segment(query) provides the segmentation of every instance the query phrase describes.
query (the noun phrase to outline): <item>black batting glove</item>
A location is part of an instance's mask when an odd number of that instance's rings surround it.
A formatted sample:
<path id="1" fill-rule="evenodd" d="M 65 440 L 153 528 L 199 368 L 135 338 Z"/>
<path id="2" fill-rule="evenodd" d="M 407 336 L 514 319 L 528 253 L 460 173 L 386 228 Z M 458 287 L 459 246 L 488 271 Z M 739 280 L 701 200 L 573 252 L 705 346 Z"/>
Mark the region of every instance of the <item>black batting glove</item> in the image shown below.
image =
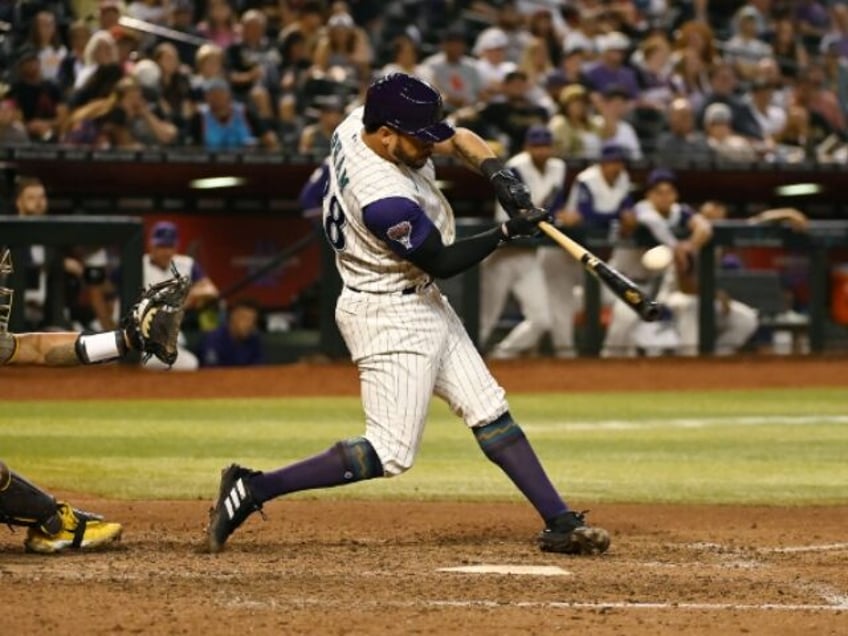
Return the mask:
<path id="1" fill-rule="evenodd" d="M 531 209 L 533 206 L 528 188 L 518 177 L 503 165 L 499 159 L 490 158 L 483 161 L 480 167 L 482 173 L 491 181 L 496 193 L 498 200 L 510 218 L 518 216 L 522 211 Z"/>
<path id="2" fill-rule="evenodd" d="M 548 211 L 540 208 L 533 208 L 521 213 L 505 222 L 501 226 L 501 231 L 507 240 L 519 237 L 531 237 L 537 235 L 539 231 L 538 224 L 543 221 L 550 221 L 551 217 Z"/>

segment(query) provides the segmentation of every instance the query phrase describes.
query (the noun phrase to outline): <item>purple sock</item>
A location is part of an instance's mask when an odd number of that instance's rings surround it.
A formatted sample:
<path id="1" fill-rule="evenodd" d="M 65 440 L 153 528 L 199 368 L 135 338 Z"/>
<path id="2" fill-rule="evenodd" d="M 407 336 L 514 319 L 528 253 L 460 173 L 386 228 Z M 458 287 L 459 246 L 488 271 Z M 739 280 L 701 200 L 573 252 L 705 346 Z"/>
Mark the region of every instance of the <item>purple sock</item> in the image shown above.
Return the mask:
<path id="1" fill-rule="evenodd" d="M 350 474 L 345 465 L 344 458 L 337 445 L 322 453 L 272 472 L 262 473 L 252 478 L 249 483 L 251 492 L 259 501 L 263 502 L 288 493 L 311 489 L 330 487 L 352 482 Z"/>
<path id="2" fill-rule="evenodd" d="M 473 430 L 483 451 L 489 459 L 500 467 L 537 510 L 542 518 L 546 522 L 569 509 L 550 481 L 531 446 L 520 427 L 512 419 L 508 412 L 497 420 L 487 425 Z"/>

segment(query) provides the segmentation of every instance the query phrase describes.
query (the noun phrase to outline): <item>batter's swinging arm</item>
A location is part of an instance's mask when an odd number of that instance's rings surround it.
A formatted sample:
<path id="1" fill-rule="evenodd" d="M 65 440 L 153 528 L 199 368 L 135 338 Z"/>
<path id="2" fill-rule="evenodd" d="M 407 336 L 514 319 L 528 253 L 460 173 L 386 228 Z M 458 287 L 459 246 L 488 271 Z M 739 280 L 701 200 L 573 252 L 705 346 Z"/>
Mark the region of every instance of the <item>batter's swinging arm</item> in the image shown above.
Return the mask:
<path id="1" fill-rule="evenodd" d="M 595 276 L 632 309 L 638 314 L 643 321 L 650 322 L 658 320 L 661 315 L 661 306 L 655 301 L 646 297 L 640 289 L 632 281 L 587 250 L 581 245 L 561 232 L 548 222 L 542 221 L 537 225 L 541 230 L 574 258 L 580 262 L 584 268 Z"/>

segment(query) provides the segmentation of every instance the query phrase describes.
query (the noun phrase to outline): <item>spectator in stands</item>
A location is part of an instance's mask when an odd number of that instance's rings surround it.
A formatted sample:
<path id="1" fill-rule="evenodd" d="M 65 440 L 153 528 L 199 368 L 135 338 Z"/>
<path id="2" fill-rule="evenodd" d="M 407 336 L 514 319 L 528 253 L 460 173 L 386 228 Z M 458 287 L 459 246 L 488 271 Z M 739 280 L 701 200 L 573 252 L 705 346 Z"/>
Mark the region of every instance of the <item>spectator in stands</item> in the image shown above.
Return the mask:
<path id="1" fill-rule="evenodd" d="M 289 39 L 294 35 L 302 44 L 305 57 L 311 60 L 322 32 L 325 21 L 323 3 L 319 0 L 306 0 L 297 7 L 295 12 L 296 18 L 281 30 L 278 39 L 283 52 L 284 62 L 286 57 L 285 51 L 289 45 Z"/>
<path id="2" fill-rule="evenodd" d="M 643 157 L 640 141 L 632 125 L 623 119 L 629 110 L 629 93 L 625 88 L 614 85 L 609 85 L 597 101 L 598 114 L 593 121 L 603 142 L 617 145 L 626 149 L 629 154 L 629 159 L 637 160 Z"/>
<path id="3" fill-rule="evenodd" d="M 31 143 L 25 127 L 20 120 L 20 115 L 13 100 L 3 96 L 0 100 L 0 146 L 21 145 L 27 145 Z"/>
<path id="4" fill-rule="evenodd" d="M 567 160 L 571 158 L 596 158 L 600 156 L 601 144 L 600 137 L 590 115 L 591 107 L 586 89 L 581 84 L 572 84 L 563 88 L 560 93 L 559 100 L 561 111 L 551 119 L 549 126 L 554 137 L 554 151 L 556 155 Z"/>
<path id="5" fill-rule="evenodd" d="M 74 85 L 75 90 L 81 90 L 100 68 L 118 64 L 119 58 L 116 42 L 108 31 L 97 31 L 91 37 L 85 47 L 83 54 L 83 67 L 78 71 Z M 88 96 L 89 100 L 104 95 Z"/>
<path id="6" fill-rule="evenodd" d="M 659 164 L 673 167 L 688 164 L 692 162 L 704 162 L 712 158 L 712 152 L 703 133 L 695 129 L 695 115 L 691 104 L 686 97 L 678 97 L 672 101 L 668 108 L 667 115 L 669 130 L 661 133 L 657 138 L 656 147 L 656 159 Z"/>
<path id="7" fill-rule="evenodd" d="M 757 78 L 751 83 L 751 88 L 746 96 L 747 105 L 760 130 L 760 137 L 763 141 L 766 149 L 773 149 L 777 141 L 781 136 L 786 125 L 786 111 L 775 104 L 773 100 L 774 86 L 767 79 Z"/>
<path id="8" fill-rule="evenodd" d="M 821 45 L 821 50 L 827 50 L 834 49 L 839 58 L 848 59 L 848 6 L 844 3 L 832 4 L 830 9 L 832 22 L 830 31 L 822 38 Z"/>
<path id="9" fill-rule="evenodd" d="M 528 79 L 529 90 L 528 98 L 535 103 L 543 107 L 552 114 L 558 110 L 556 100 L 560 91 L 566 84 L 565 79 L 560 72 L 555 73 L 544 41 L 534 37 L 529 40 L 518 65 L 518 70 L 524 72 Z M 549 93 L 547 89 L 551 86 L 556 88 Z"/>
<path id="10" fill-rule="evenodd" d="M 733 114 L 729 106 L 723 103 L 717 102 L 707 107 L 704 116 L 704 128 L 706 132 L 707 142 L 717 158 L 732 162 L 753 162 L 757 160 L 758 156 L 752 144 L 744 137 L 735 133 L 732 128 Z"/>
<path id="11" fill-rule="evenodd" d="M 86 145 L 98 148 L 124 148 L 135 149 L 172 144 L 177 138 L 178 130 L 174 125 L 164 119 L 155 107 L 151 107 L 143 95 L 141 86 L 135 78 L 127 77 L 119 81 L 113 93 L 110 97 L 93 101 L 74 111 L 69 119 L 63 141 L 75 145 Z"/>
<path id="12" fill-rule="evenodd" d="M 280 70 L 280 86 L 282 95 L 290 94 L 299 92 L 312 64 L 312 57 L 308 54 L 305 37 L 298 31 L 294 31 L 282 41 L 280 48 L 282 59 Z"/>
<path id="13" fill-rule="evenodd" d="M 266 129 L 261 121 L 243 104 L 234 100 L 229 86 L 225 80 L 218 78 L 207 81 L 205 88 L 205 102 L 199 106 L 190 126 L 190 137 L 195 144 L 201 145 L 208 150 L 233 150 L 253 147 L 260 145 L 265 148 L 272 149 L 277 147 L 277 139 L 273 130 Z"/>
<path id="14" fill-rule="evenodd" d="M 156 46 L 153 53 L 153 58 L 161 72 L 159 88 L 159 103 L 162 113 L 167 120 L 176 126 L 178 131 L 184 132 L 194 113 L 194 104 L 192 99 L 191 82 L 188 76 L 181 70 L 177 48 L 169 42 L 163 42 Z"/>
<path id="15" fill-rule="evenodd" d="M 98 22 L 97 31 L 103 31 L 107 32 L 119 24 L 123 4 L 121 0 L 101 0 L 98 9 Z"/>
<path id="16" fill-rule="evenodd" d="M 817 43 L 827 32 L 830 26 L 830 18 L 824 5 L 816 0 L 796 0 L 795 6 L 794 17 L 800 33 L 807 43 Z"/>
<path id="17" fill-rule="evenodd" d="M 59 71 L 62 61 L 67 54 L 67 48 L 63 45 L 60 34 L 57 29 L 55 15 L 51 11 L 42 10 L 36 14 L 31 24 L 30 31 L 29 44 L 37 53 L 42 77 L 46 80 L 58 84 Z"/>
<path id="18" fill-rule="evenodd" d="M 198 32 L 213 44 L 224 50 L 237 42 L 239 31 L 239 26 L 236 19 L 236 15 L 229 0 L 208 0 L 206 4 L 206 12 L 205 19 L 198 24 Z"/>
<path id="19" fill-rule="evenodd" d="M 395 38 L 392 44 L 392 54 L 391 61 L 380 69 L 378 75 L 383 76 L 398 72 L 415 76 L 428 82 L 432 82 L 432 76 L 431 69 L 425 65 L 419 64 L 418 57 L 418 44 L 409 34 L 401 34 Z"/>
<path id="20" fill-rule="evenodd" d="M 253 104 L 259 117 L 268 123 L 273 117 L 273 104 L 276 100 L 280 82 L 279 68 L 281 61 L 280 53 L 266 35 L 267 19 L 261 11 L 252 9 L 245 12 L 241 19 L 241 36 L 239 41 L 229 46 L 226 51 L 226 66 L 229 70 L 229 80 L 233 96 L 240 102 Z"/>
<path id="21" fill-rule="evenodd" d="M 342 121 L 344 114 L 344 106 L 338 96 L 317 97 L 319 111 L 318 120 L 314 123 L 304 127 L 299 138 L 298 149 L 299 154 L 321 159 L 330 153 L 330 139 L 335 129 Z"/>
<path id="22" fill-rule="evenodd" d="M 759 38 L 757 20 L 759 11 L 750 5 L 742 8 L 737 14 L 737 33 L 725 44 L 724 51 L 725 62 L 732 65 L 738 77 L 743 80 L 750 81 L 755 78 L 759 59 L 773 55 L 771 46 Z"/>
<path id="23" fill-rule="evenodd" d="M 302 117 L 298 114 L 297 105 L 297 101 L 294 95 L 290 94 L 286 94 L 281 97 L 278 108 L 278 118 L 275 126 L 280 148 L 289 153 L 290 149 L 297 148 L 299 144 L 302 131 L 304 126 Z"/>
<path id="24" fill-rule="evenodd" d="M 583 71 L 587 58 L 587 50 L 577 43 L 573 44 L 569 44 L 565 47 L 559 69 L 562 73 L 567 84 L 586 84 Z"/>
<path id="25" fill-rule="evenodd" d="M 531 36 L 540 39 L 547 53 L 547 58 L 554 67 L 559 66 L 562 56 L 563 51 L 562 42 L 562 35 L 557 29 L 554 23 L 552 14 L 550 10 L 546 8 L 540 8 L 533 12 L 529 18 L 527 29 Z"/>
<path id="26" fill-rule="evenodd" d="M 370 65 L 374 56 L 367 38 L 360 37 L 351 16 L 346 13 L 338 13 L 328 18 L 326 31 L 319 39 L 314 52 L 314 70 L 319 72 L 320 76 L 331 74 L 333 81 L 359 83 L 366 81 L 370 76 Z"/>
<path id="27" fill-rule="evenodd" d="M 11 85 L 9 96 L 14 101 L 21 113 L 24 125 L 31 140 L 40 142 L 55 141 L 60 126 L 67 114 L 67 109 L 63 102 L 61 93 L 57 85 L 41 77 L 41 68 L 37 52 L 28 46 L 18 54 L 16 78 Z"/>
<path id="28" fill-rule="evenodd" d="M 624 92 L 628 99 L 636 99 L 640 92 L 635 72 L 629 67 L 624 65 L 627 53 L 630 46 L 630 40 L 621 32 L 612 32 L 598 38 L 598 46 L 600 54 L 599 60 L 590 67 L 585 74 L 589 86 L 592 91 L 601 94 L 605 93 L 610 86 L 615 86 Z"/>
<path id="29" fill-rule="evenodd" d="M 638 49 L 634 54 L 632 60 L 636 70 L 639 87 L 639 95 L 637 103 L 639 107 L 652 109 L 664 113 L 674 96 L 675 88 L 672 81 L 671 48 L 669 41 L 663 34 L 655 34 L 643 40 Z"/>
<path id="30" fill-rule="evenodd" d="M 506 59 L 506 50 L 508 43 L 507 35 L 499 28 L 489 28 L 477 40 L 473 52 L 478 58 L 475 62 L 482 85 L 481 99 L 487 100 L 501 92 L 503 81 L 507 73 L 516 70 L 517 65 L 513 62 Z"/>
<path id="31" fill-rule="evenodd" d="M 605 228 L 613 237 L 628 236 L 635 225 L 635 218 L 632 211 L 631 183 L 626 164 L 628 150 L 614 144 L 605 144 L 598 162 L 579 173 L 574 179 L 564 209 L 555 216 L 555 224 L 572 232 L 587 228 Z M 574 319 L 579 307 L 576 291 L 583 287 L 584 271 L 580 264 L 559 248 L 543 246 L 539 248 L 538 256 L 545 276 L 549 296 L 554 352 L 557 357 L 571 357 L 575 356 L 574 341 Z M 615 264 L 621 259 L 621 248 L 617 248 L 610 260 Z"/>
<path id="32" fill-rule="evenodd" d="M 483 137 L 487 139 L 497 139 L 503 144 L 509 154 L 516 154 L 521 150 L 527 129 L 534 124 L 546 124 L 548 120 L 547 111 L 528 99 L 529 89 L 526 76 L 522 71 L 514 71 L 507 74 L 503 81 L 503 101 L 491 101 L 478 111 L 476 121 L 473 125 L 483 131 Z"/>
<path id="33" fill-rule="evenodd" d="M 801 69 L 806 68 L 810 62 L 808 53 L 797 33 L 795 22 L 788 15 L 775 21 L 774 26 L 774 32 L 771 38 L 773 56 L 779 67 L 781 74 L 786 77 L 796 77 Z"/>
<path id="34" fill-rule="evenodd" d="M 474 60 L 465 55 L 466 47 L 464 29 L 450 28 L 445 33 L 441 42 L 442 52 L 427 58 L 423 63 L 430 68 L 434 85 L 440 92 L 443 98 L 446 111 L 451 112 L 464 107 L 476 104 L 482 89 L 482 82 Z"/>
<path id="35" fill-rule="evenodd" d="M 260 306 L 254 300 L 242 299 L 232 303 L 228 309 L 227 323 L 203 335 L 199 344 L 198 355 L 201 367 L 225 367 L 259 365 L 264 363 L 264 352 L 258 326 L 260 314 Z"/>
<path id="36" fill-rule="evenodd" d="M 738 32 L 739 28 L 739 23 L 742 16 L 749 13 L 754 16 L 756 27 L 756 33 L 758 37 L 766 37 L 771 30 L 771 10 L 772 0 L 749 0 L 734 13 L 731 25 L 734 34 Z"/>
<path id="37" fill-rule="evenodd" d="M 829 135 L 843 136 L 846 131 L 845 115 L 840 107 L 839 100 L 835 92 L 826 86 L 826 79 L 823 67 L 818 64 L 812 64 L 801 73 L 796 80 L 790 103 L 799 105 L 808 110 L 814 120 L 813 125 L 821 128 Z"/>
<path id="38" fill-rule="evenodd" d="M 204 88 L 207 82 L 214 79 L 227 79 L 224 67 L 224 50 L 214 43 L 207 43 L 202 45 L 197 49 L 194 62 L 194 72 L 189 79 L 192 91 L 192 97 L 195 102 L 203 101 Z"/>
<path id="39" fill-rule="evenodd" d="M 86 22 L 82 21 L 77 21 L 70 25 L 68 37 L 69 41 L 69 50 L 62 60 L 58 73 L 57 82 L 63 95 L 68 96 L 75 83 L 78 74 L 84 66 L 84 50 L 91 36 L 91 31 Z"/>
<path id="40" fill-rule="evenodd" d="M 167 26 L 175 31 L 194 38 L 202 39 L 203 37 L 194 23 L 194 15 L 195 7 L 192 0 L 171 0 Z M 181 66 L 192 67 L 194 64 L 197 45 L 186 42 L 159 38 L 160 43 L 170 41 L 176 48 Z"/>
<path id="41" fill-rule="evenodd" d="M 699 119 L 704 125 L 705 130 L 704 114 L 709 106 L 716 103 L 725 104 L 730 110 L 732 119 L 731 124 L 733 130 L 740 135 L 750 138 L 758 139 L 760 134 L 759 126 L 745 103 L 737 94 L 737 77 L 734 69 L 730 64 L 720 63 L 713 67 L 710 74 L 711 92 L 705 96 L 704 103 Z"/>
<path id="42" fill-rule="evenodd" d="M 531 34 L 524 28 L 524 17 L 519 10 L 519 2 L 515 0 L 500 0 L 493 28 L 498 28 L 506 34 L 507 42 L 506 59 L 515 63 L 519 62 L 521 54 Z M 478 37 L 483 37 L 484 30 Z"/>

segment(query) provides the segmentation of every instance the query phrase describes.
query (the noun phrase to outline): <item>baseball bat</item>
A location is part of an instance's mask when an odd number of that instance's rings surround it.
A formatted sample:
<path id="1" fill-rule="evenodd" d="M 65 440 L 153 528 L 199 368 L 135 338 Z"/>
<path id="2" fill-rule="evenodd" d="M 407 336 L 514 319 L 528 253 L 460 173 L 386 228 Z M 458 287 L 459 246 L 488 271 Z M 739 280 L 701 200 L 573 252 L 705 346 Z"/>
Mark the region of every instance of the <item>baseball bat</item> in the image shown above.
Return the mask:
<path id="1" fill-rule="evenodd" d="M 542 221 L 537 225 L 541 230 L 580 263 L 592 274 L 611 290 L 619 298 L 639 315 L 643 321 L 650 322 L 658 320 L 661 315 L 661 306 L 655 301 L 645 296 L 635 283 L 597 257 L 584 247 L 561 232 L 555 227 L 546 221 Z"/>

